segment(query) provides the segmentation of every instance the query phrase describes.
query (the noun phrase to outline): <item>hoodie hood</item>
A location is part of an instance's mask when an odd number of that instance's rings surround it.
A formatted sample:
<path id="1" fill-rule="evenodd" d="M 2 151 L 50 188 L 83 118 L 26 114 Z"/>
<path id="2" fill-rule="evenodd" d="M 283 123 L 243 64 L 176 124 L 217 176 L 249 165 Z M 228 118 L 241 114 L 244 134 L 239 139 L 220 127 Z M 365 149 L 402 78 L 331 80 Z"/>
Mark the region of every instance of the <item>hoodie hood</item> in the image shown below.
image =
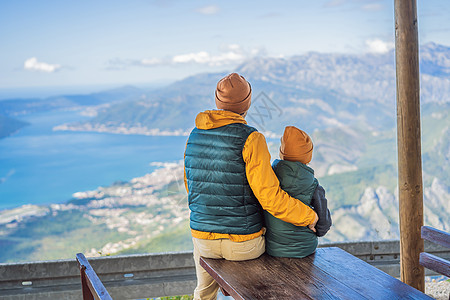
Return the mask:
<path id="1" fill-rule="evenodd" d="M 195 121 L 195 126 L 199 129 L 207 130 L 216 128 L 235 123 L 247 124 L 244 118 L 240 115 L 236 113 L 230 111 L 222 110 L 208 110 L 198 114 Z"/>

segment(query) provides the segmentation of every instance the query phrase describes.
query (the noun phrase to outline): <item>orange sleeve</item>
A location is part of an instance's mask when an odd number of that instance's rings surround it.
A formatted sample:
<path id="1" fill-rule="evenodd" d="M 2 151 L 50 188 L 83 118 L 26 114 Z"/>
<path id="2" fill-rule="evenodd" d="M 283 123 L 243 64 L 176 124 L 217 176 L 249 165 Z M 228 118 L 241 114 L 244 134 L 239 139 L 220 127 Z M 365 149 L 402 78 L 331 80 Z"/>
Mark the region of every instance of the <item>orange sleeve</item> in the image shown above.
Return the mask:
<path id="1" fill-rule="evenodd" d="M 184 176 L 184 182 L 185 188 L 188 194 L 189 194 L 189 192 L 188 187 L 186 173 L 185 162 L 183 159 L 184 172 L 183 170 Z M 188 143 L 189 138 L 188 139 L 186 143 L 186 148 Z M 185 155 L 186 149 L 184 153 L 184 157 L 185 159 Z"/>
<path id="2" fill-rule="evenodd" d="M 272 169 L 270 161 L 270 154 L 264 136 L 258 132 L 253 132 L 247 139 L 242 152 L 246 167 L 246 175 L 250 186 L 254 194 L 264 209 L 274 216 L 282 220 L 293 224 L 297 226 L 306 226 L 312 224 L 315 218 L 315 213 L 311 208 L 300 201 L 290 196 L 280 188 L 279 181 Z"/>
<path id="3" fill-rule="evenodd" d="M 189 192 L 187 182 L 186 174 L 185 167 L 184 168 L 184 182 L 185 188 L 188 194 L 189 194 Z"/>

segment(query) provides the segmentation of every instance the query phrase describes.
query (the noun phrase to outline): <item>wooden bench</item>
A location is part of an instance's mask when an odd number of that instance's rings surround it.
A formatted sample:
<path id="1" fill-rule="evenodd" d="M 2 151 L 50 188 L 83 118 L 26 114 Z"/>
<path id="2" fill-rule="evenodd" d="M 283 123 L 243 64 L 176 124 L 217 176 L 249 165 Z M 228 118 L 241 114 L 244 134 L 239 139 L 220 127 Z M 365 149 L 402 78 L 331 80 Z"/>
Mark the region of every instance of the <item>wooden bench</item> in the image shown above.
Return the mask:
<path id="1" fill-rule="evenodd" d="M 318 248 L 314 254 L 302 259 L 272 257 L 264 253 L 259 259 L 238 262 L 200 257 L 200 264 L 219 284 L 224 291 L 235 299 L 249 300 L 258 299 L 368 299 L 432 299 L 432 298 L 346 252 L 336 247 Z"/>
<path id="2" fill-rule="evenodd" d="M 76 256 L 81 275 L 81 280 L 82 288 L 83 300 L 113 300 L 95 272 L 86 258 L 83 253 L 77 253 Z"/>
<path id="3" fill-rule="evenodd" d="M 444 259 L 434 255 L 426 252 L 421 252 L 419 260 L 420 264 L 426 268 L 432 270 L 445 276 L 450 277 L 450 262 Z M 442 246 L 450 249 L 450 234 L 440 230 L 427 226 L 422 226 L 421 233 L 422 239 L 427 240 L 431 242 Z"/>

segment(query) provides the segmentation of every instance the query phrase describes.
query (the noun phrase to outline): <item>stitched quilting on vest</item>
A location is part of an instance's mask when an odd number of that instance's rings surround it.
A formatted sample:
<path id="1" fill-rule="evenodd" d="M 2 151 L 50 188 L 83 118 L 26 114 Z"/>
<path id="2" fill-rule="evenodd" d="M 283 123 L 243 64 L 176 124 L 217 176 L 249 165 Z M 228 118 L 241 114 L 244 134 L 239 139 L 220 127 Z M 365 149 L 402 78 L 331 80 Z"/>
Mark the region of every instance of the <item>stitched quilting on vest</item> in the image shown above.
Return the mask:
<path id="1" fill-rule="evenodd" d="M 188 197 L 190 212 L 190 225 L 192 229 L 200 231 L 233 234 L 250 234 L 260 231 L 263 225 L 262 208 L 254 195 L 247 181 L 242 153 L 243 148 L 248 137 L 255 129 L 244 124 L 234 123 L 217 128 L 205 130 L 195 128 L 190 134 L 185 153 L 185 167 L 189 193 Z"/>
<path id="2" fill-rule="evenodd" d="M 306 226 L 296 226 L 276 218 L 266 211 L 264 213 L 267 230 L 266 233 L 266 252 L 270 255 L 280 257 L 292 257 L 301 258 L 312 254 L 315 250 L 318 244 L 318 240 L 316 234 Z M 301 201 L 307 205 L 311 205 L 311 200 L 318 183 L 314 176 L 314 171 L 309 167 L 299 162 L 294 162 L 283 160 L 275 160 L 272 166 L 280 182 L 280 186 L 284 190 L 291 196 Z"/>

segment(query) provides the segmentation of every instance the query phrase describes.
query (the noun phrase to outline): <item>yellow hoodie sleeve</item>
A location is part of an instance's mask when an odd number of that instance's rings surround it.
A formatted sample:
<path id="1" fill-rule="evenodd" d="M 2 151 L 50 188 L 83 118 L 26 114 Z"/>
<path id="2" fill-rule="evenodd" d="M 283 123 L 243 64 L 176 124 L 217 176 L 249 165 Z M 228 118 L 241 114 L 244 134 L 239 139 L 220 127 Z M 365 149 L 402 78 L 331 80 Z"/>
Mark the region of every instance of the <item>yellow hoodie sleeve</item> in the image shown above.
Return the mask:
<path id="1" fill-rule="evenodd" d="M 245 144 L 242 152 L 246 167 L 246 175 L 251 189 L 263 208 L 274 216 L 282 220 L 293 224 L 297 226 L 306 226 L 312 224 L 315 218 L 315 213 L 311 208 L 300 201 L 290 196 L 280 188 L 279 181 L 274 172 L 271 166 L 270 160 L 270 156 L 264 136 L 258 132 L 253 132 L 248 138 Z"/>
<path id="2" fill-rule="evenodd" d="M 187 182 L 186 171 L 184 166 L 184 182 L 185 188 L 187 193 L 189 194 L 189 191 Z"/>
<path id="3" fill-rule="evenodd" d="M 183 174 L 184 172 L 184 182 L 185 188 L 187 193 L 189 194 L 189 191 L 187 182 L 186 171 L 185 162 L 184 160 L 186 155 L 185 153 L 186 151 L 185 149 L 183 162 L 184 169 Z M 189 137 L 188 140 L 187 139 L 185 148 L 186 150 L 187 146 L 188 143 L 189 139 Z"/>

